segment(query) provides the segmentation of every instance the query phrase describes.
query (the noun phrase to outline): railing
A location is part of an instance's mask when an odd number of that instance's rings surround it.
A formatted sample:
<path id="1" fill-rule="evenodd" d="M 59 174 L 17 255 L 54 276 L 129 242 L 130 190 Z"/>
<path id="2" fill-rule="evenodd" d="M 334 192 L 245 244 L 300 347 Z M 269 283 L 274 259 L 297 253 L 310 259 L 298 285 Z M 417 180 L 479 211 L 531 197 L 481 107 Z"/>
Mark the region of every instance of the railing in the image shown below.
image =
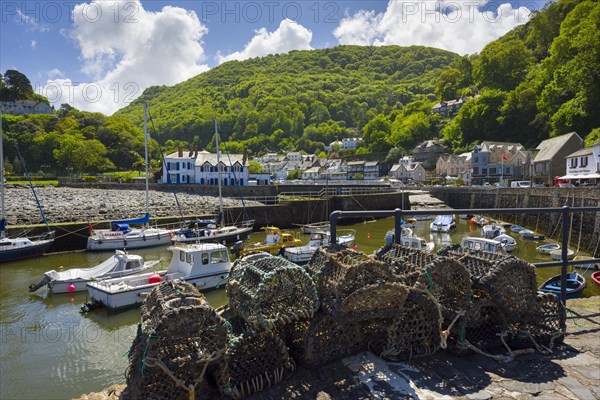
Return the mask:
<path id="1" fill-rule="evenodd" d="M 561 266 L 561 292 L 560 299 L 564 304 L 566 301 L 566 291 L 567 271 L 568 265 L 576 265 L 600 262 L 600 258 L 596 258 L 576 261 L 567 259 L 568 242 L 570 219 L 570 213 L 596 212 L 600 212 L 600 207 L 573 207 L 566 206 L 559 208 L 502 208 L 480 209 L 456 209 L 450 210 L 446 209 L 428 210 L 404 210 L 397 208 L 393 210 L 351 211 L 335 211 L 330 214 L 330 243 L 334 243 L 332 238 L 336 238 L 337 224 L 338 218 L 345 217 L 394 217 L 394 239 L 396 243 L 399 243 L 401 236 L 401 223 L 403 216 L 430 215 L 479 214 L 487 215 L 492 214 L 539 213 L 560 213 L 562 217 L 562 232 L 561 237 L 562 241 L 561 254 L 562 261 L 538 263 L 533 264 L 537 267 L 548 267 Z"/>

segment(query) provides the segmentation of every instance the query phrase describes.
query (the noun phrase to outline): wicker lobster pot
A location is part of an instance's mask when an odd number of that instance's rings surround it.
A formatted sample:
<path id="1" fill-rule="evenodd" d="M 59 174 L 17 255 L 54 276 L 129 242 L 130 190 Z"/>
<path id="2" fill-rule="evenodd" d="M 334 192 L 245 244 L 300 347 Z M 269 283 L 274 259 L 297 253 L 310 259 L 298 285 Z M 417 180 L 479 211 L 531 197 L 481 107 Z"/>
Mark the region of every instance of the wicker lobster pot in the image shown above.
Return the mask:
<path id="1" fill-rule="evenodd" d="M 233 272 L 227 285 L 227 291 L 231 308 L 248 323 L 258 329 L 270 330 L 299 319 L 312 317 L 318 308 L 319 304 L 316 288 L 314 283 L 304 268 L 279 257 L 260 255 L 251 255 L 236 261 Z"/>
<path id="2" fill-rule="evenodd" d="M 336 253 L 327 252 L 323 247 L 315 252 L 309 268 L 316 284 L 323 311 L 335 317 L 363 319 L 383 317 L 400 309 L 404 302 L 408 293 L 408 288 L 395 277 L 389 265 L 376 260 L 361 253 L 349 250 L 343 250 Z"/>
<path id="3" fill-rule="evenodd" d="M 408 296 L 399 314 L 390 318 L 365 320 L 362 324 L 362 330 L 368 349 L 381 356 L 393 360 L 404 360 L 431 355 L 440 348 L 442 324 L 441 313 L 436 302 L 429 293 L 423 290 L 411 287 Z"/>
<path id="4" fill-rule="evenodd" d="M 227 320 L 230 331 L 228 335 L 228 347 L 224 357 L 215 371 L 215 379 L 222 394 L 235 399 L 240 399 L 250 394 L 264 390 L 280 382 L 295 369 L 295 364 L 289 353 L 288 349 L 276 330 L 270 331 L 252 329 L 241 317 L 234 317 Z"/>
<path id="5" fill-rule="evenodd" d="M 208 396 L 211 392 L 206 380 L 207 370 L 223 357 L 226 348 L 227 332 L 225 322 L 192 285 L 185 283 L 178 283 L 180 297 L 170 292 L 172 285 L 168 282 L 164 282 L 154 289 L 149 299 L 157 302 L 153 305 L 146 304 L 145 309 L 147 313 L 143 323 L 139 326 L 137 335 L 133 342 L 129 355 L 130 364 L 127 373 L 127 383 L 132 399 L 186 399 L 199 394 L 199 387 Z"/>
<path id="6" fill-rule="evenodd" d="M 479 289 L 488 293 L 490 298 L 494 301 L 510 322 L 517 322 L 522 321 L 536 302 L 537 287 L 535 267 L 525 261 L 512 256 L 484 257 L 469 254 L 465 254 L 457 260 L 469 271 L 473 288 Z"/>

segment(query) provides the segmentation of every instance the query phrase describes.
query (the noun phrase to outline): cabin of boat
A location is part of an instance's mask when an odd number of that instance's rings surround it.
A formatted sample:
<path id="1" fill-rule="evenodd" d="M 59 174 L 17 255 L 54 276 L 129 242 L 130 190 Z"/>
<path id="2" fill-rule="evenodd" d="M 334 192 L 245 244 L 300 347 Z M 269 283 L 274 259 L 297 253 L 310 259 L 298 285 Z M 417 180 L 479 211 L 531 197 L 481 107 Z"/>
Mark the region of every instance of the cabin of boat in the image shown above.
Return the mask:
<path id="1" fill-rule="evenodd" d="M 506 252 L 503 244 L 497 241 L 490 239 L 485 238 L 469 237 L 464 237 L 461 241 L 461 247 L 466 250 L 476 251 L 480 251 L 488 253 L 497 254 L 505 254 Z"/>
<path id="2" fill-rule="evenodd" d="M 143 302 L 145 296 L 157 285 L 164 281 L 184 280 L 194 285 L 200 290 L 207 290 L 221 286 L 227 281 L 231 267 L 231 263 L 227 249 L 224 245 L 213 243 L 204 243 L 191 245 L 179 244 L 168 248 L 173 254 L 171 261 L 167 269 L 159 272 L 102 280 L 92 281 L 87 284 L 88 295 L 94 300 L 111 309 L 119 309 L 137 306 Z"/>
<path id="3" fill-rule="evenodd" d="M 232 248 L 232 252 L 236 253 L 240 256 L 254 252 L 266 252 L 276 256 L 284 245 L 287 248 L 302 246 L 302 242 L 300 239 L 296 238 L 290 233 L 281 231 L 278 227 L 269 226 L 260 228 L 266 232 L 265 241 L 252 244 L 245 244 L 242 242 L 237 242 Z"/>
<path id="4" fill-rule="evenodd" d="M 295 263 L 304 263 L 309 262 L 314 252 L 321 246 L 326 245 L 330 242 L 330 234 L 326 231 L 317 231 L 312 234 L 307 245 L 289 248 L 282 247 L 283 257 Z M 354 244 L 355 236 L 355 230 L 338 230 L 339 235 L 337 237 L 336 242 L 346 247 L 350 247 Z"/>
<path id="5" fill-rule="evenodd" d="M 502 225 L 498 224 L 491 224 L 489 225 L 484 225 L 482 228 L 482 236 L 486 238 L 492 239 L 499 235 L 503 235 L 507 234 L 505 229 Z"/>
<path id="6" fill-rule="evenodd" d="M 137 219 L 117 221 L 111 221 L 111 229 L 107 229 L 93 230 L 90 237 L 88 237 L 87 250 L 96 251 L 132 249 L 152 247 L 169 244 L 173 235 L 171 231 L 160 228 L 142 227 L 144 228 L 132 228 L 129 224 L 144 224 L 148 222 L 150 218 L 148 212 L 142 217 Z"/>

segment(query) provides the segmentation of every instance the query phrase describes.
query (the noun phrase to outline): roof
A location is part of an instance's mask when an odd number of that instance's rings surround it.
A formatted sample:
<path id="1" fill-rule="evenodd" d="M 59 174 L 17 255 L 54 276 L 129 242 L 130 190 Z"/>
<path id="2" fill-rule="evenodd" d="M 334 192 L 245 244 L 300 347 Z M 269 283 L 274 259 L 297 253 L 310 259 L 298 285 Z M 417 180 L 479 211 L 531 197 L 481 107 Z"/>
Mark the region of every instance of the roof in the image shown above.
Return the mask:
<path id="1" fill-rule="evenodd" d="M 567 134 L 547 139 L 543 141 L 536 147 L 539 151 L 535 157 L 534 162 L 549 161 L 556 155 L 566 143 L 574 137 L 578 138 L 581 143 L 582 140 L 575 131 Z"/>
<path id="2" fill-rule="evenodd" d="M 423 168 L 420 162 L 417 162 L 415 163 L 405 167 L 407 171 L 413 171 L 419 167 L 420 165 Z"/>
<path id="3" fill-rule="evenodd" d="M 404 167 L 400 164 L 395 164 L 391 167 L 390 172 L 394 172 Z"/>
<path id="4" fill-rule="evenodd" d="M 202 165 L 206 163 L 216 166 L 217 164 L 217 153 L 199 152 L 197 157 L 195 161 L 195 165 Z M 236 163 L 236 162 L 243 165 L 242 163 L 244 156 L 240 154 L 220 154 L 220 162 L 226 165 L 232 165 Z"/>
<path id="5" fill-rule="evenodd" d="M 379 163 L 379 161 L 367 161 L 366 163 L 365 161 L 365 166 L 377 166 Z"/>
<path id="6" fill-rule="evenodd" d="M 565 157 L 568 158 L 581 156 L 590 155 L 594 154 L 592 148 L 583 148 Z"/>
<path id="7" fill-rule="evenodd" d="M 347 164 L 348 166 L 357 165 L 363 165 L 366 163 L 363 161 L 351 161 L 353 162 L 348 162 Z"/>

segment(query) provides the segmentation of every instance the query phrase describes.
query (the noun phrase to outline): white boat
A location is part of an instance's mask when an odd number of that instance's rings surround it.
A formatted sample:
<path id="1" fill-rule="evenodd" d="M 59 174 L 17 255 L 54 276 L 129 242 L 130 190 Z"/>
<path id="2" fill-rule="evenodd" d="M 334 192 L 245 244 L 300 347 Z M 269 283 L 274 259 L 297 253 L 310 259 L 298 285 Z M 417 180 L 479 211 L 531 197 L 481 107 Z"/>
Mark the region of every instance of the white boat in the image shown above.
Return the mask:
<path id="1" fill-rule="evenodd" d="M 516 240 L 512 237 L 506 234 L 502 234 L 497 236 L 492 240 L 502 243 L 505 251 L 510 252 L 514 251 L 516 249 L 517 245 L 517 244 Z"/>
<path id="2" fill-rule="evenodd" d="M 526 229 L 519 231 L 519 235 L 523 238 L 525 239 L 536 240 L 542 240 L 545 238 L 543 234 L 538 234 L 530 230 Z"/>
<path id="3" fill-rule="evenodd" d="M 118 278 L 114 278 L 103 280 L 92 281 L 87 284 L 87 290 L 94 303 L 114 310 L 139 306 L 150 291 L 161 282 L 168 281 L 184 280 L 194 285 L 200 290 L 212 289 L 224 285 L 228 279 L 231 268 L 231 263 L 227 249 L 224 245 L 213 243 L 201 243 L 199 244 L 178 244 L 168 248 L 173 254 L 172 260 L 166 270 Z"/>
<path id="4" fill-rule="evenodd" d="M 584 270 L 593 270 L 598 269 L 599 265 L 591 262 L 590 263 L 584 264 L 574 264 L 573 266 L 576 268 Z M 576 261 L 582 261 L 584 260 L 593 259 L 593 257 L 585 256 L 575 256 L 574 259 Z"/>
<path id="5" fill-rule="evenodd" d="M 146 202 L 146 213 L 142 218 L 128 220 L 112 221 L 109 229 L 93 230 L 90 225 L 90 235 L 87 242 L 87 250 L 92 251 L 101 251 L 123 249 L 135 249 L 159 246 L 169 244 L 173 235 L 171 231 L 162 228 L 152 227 L 148 226 L 150 217 L 149 211 L 148 150 L 147 120 L 146 116 L 147 112 L 147 106 L 144 102 L 144 134 L 146 171 L 145 178 Z M 132 228 L 129 224 L 142 224 L 142 228 Z"/>
<path id="6" fill-rule="evenodd" d="M 318 222 L 301 225 L 300 226 L 300 230 L 305 234 L 312 234 L 319 231 L 325 231 L 329 230 L 330 226 L 330 225 L 329 221 L 321 221 L 323 222 Z"/>
<path id="7" fill-rule="evenodd" d="M 395 228 L 392 228 L 386 232 L 384 239 L 386 243 L 386 244 L 390 244 L 394 242 L 395 232 Z M 401 237 L 410 237 L 414 236 L 414 232 L 413 232 L 412 228 L 407 227 L 402 225 L 401 230 Z"/>
<path id="8" fill-rule="evenodd" d="M 553 260 L 561 261 L 562 259 L 562 249 L 558 250 L 551 251 L 549 254 Z M 567 259 L 573 259 L 574 257 L 574 251 L 570 249 L 567 249 Z"/>
<path id="9" fill-rule="evenodd" d="M 507 234 L 505 229 L 502 225 L 496 224 L 491 224 L 489 225 L 483 225 L 482 228 L 482 236 L 486 238 L 492 239 L 499 235 L 503 235 Z"/>
<path id="10" fill-rule="evenodd" d="M 54 232 L 50 230 L 47 223 L 33 186 L 30 180 L 30 185 L 35 199 L 43 220 L 47 227 L 48 233 L 33 237 L 21 237 L 11 238 L 6 235 L 7 222 L 6 219 L 6 211 L 4 201 L 4 191 L 5 187 L 4 178 L 4 162 L 3 145 L 2 120 L 1 109 L 0 111 L 0 261 L 5 262 L 14 261 L 43 254 L 48 250 L 54 241 Z M 18 147 L 17 148 L 18 154 L 25 170 L 25 174 L 29 177 L 27 172 Z"/>
<path id="11" fill-rule="evenodd" d="M 505 254 L 506 252 L 503 244 L 497 241 L 491 239 L 474 237 L 464 237 L 461 241 L 461 247 L 466 250 L 476 251 L 480 251 L 488 253 L 497 254 Z"/>
<path id="12" fill-rule="evenodd" d="M 561 245 L 554 243 L 548 243 L 550 244 L 546 244 L 536 247 L 537 251 L 544 254 L 550 254 L 551 251 L 559 250 L 561 249 Z"/>
<path id="13" fill-rule="evenodd" d="M 85 291 L 87 283 L 93 280 L 113 278 L 136 274 L 154 267 L 159 264 L 160 260 L 145 262 L 141 256 L 129 254 L 118 249 L 115 254 L 100 264 L 96 266 L 88 268 L 75 268 L 62 271 L 48 270 L 42 279 L 38 284 L 30 286 L 29 291 L 33 292 L 46 285 L 52 293 L 61 293 Z"/>
<path id="14" fill-rule="evenodd" d="M 451 215 L 438 215 L 430 225 L 431 232 L 442 233 L 447 233 L 451 230 L 456 228 L 456 225 L 454 221 L 454 217 Z"/>
<path id="15" fill-rule="evenodd" d="M 314 252 L 320 247 L 329 243 L 330 239 L 330 234 L 326 231 L 318 231 L 312 234 L 307 245 L 289 248 L 282 247 L 283 257 L 297 264 L 306 263 L 310 261 Z M 353 246 L 355 239 L 355 230 L 338 230 L 339 234 L 337 237 L 337 243 L 349 247 Z"/>
<path id="16" fill-rule="evenodd" d="M 431 253 L 435 247 L 435 243 L 433 241 L 429 242 L 422 238 L 415 235 L 410 237 L 401 236 L 400 243 L 401 245 L 423 251 L 427 253 Z"/>

